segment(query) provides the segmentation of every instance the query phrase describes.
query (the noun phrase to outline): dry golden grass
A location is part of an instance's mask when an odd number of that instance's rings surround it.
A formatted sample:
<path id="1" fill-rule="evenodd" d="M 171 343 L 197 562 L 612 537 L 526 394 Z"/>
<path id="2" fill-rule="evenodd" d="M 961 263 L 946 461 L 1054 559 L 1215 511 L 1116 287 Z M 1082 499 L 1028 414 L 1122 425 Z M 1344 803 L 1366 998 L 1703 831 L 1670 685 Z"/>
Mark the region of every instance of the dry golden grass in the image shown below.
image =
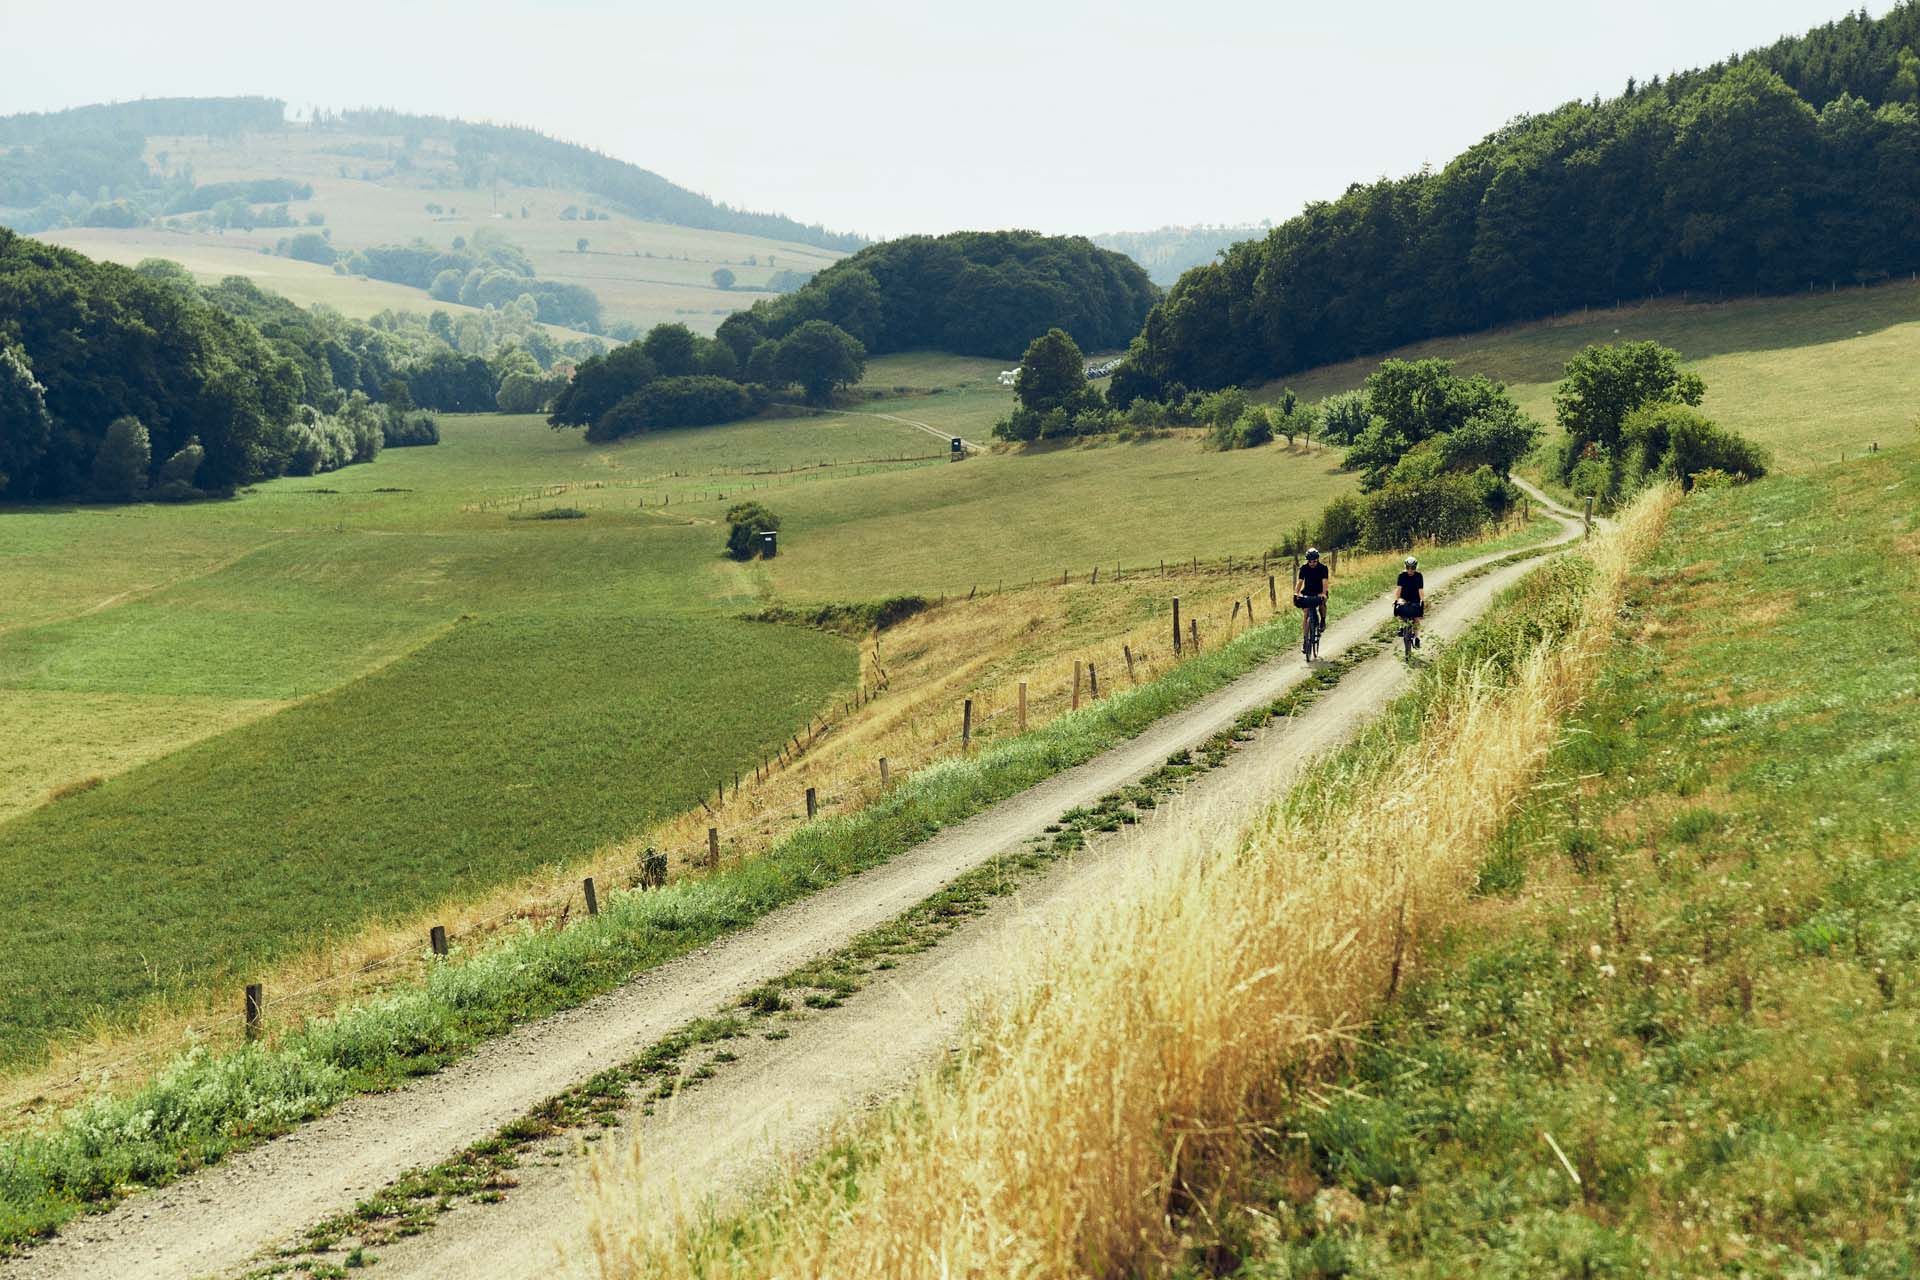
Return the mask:
<path id="1" fill-rule="evenodd" d="M 1471 671 L 1439 693 L 1420 737 L 1343 777 L 1345 804 L 1270 808 L 1249 829 L 1196 835 L 1174 856 L 1145 860 L 1110 899 L 1061 923 L 1041 951 L 1019 964 L 1010 990 L 979 1013 L 971 1046 L 955 1070 L 925 1079 L 910 1099 L 856 1139 L 858 1160 L 822 1166 L 781 1188 L 762 1210 L 722 1230 L 696 1219 L 658 1224 L 639 1215 L 626 1181 L 602 1169 L 592 1237 L 603 1277 L 1054 1277 L 1125 1274 L 1153 1260 L 1171 1243 L 1170 1211 L 1204 1206 L 1206 1188 L 1187 1185 L 1188 1170 L 1230 1175 L 1253 1117 L 1269 1115 L 1278 1071 L 1308 1069 L 1334 1052 L 1388 990 L 1416 939 L 1464 902 L 1485 842 L 1526 787 L 1601 657 L 1631 565 L 1656 537 L 1675 496 L 1662 491 L 1637 503 L 1616 531 L 1589 544 L 1597 582 L 1571 640 L 1530 654 L 1513 681 L 1500 687 Z"/>

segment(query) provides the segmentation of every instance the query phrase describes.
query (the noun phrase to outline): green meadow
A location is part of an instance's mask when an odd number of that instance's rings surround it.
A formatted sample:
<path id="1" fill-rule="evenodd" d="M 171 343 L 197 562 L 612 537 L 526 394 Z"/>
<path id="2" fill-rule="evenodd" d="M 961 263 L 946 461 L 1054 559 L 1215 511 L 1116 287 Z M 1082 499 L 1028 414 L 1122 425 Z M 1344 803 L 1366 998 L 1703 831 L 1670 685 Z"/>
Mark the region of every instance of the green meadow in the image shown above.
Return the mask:
<path id="1" fill-rule="evenodd" d="M 844 412 L 773 418 L 592 446 L 531 416 L 444 417 L 440 446 L 386 451 L 374 463 L 263 484 L 230 500 L 178 505 L 0 507 L 0 715 L 22 731 L 0 737 L 0 874 L 10 948 L 0 968 L 0 1066 L 35 1062 L 51 1040 L 110 1026 L 152 1000 L 189 1000 L 384 919 L 401 918 L 581 855 L 692 805 L 718 780 L 755 761 L 857 681 L 857 647 L 828 633 L 740 620 L 768 603 L 950 593 L 1108 565 L 1260 551 L 1349 483 L 1325 451 L 1210 454 L 1188 438 L 948 460 L 944 440 L 883 413 L 981 437 L 1010 399 L 992 362 L 906 355 L 875 361 L 863 399 Z M 784 516 L 779 558 L 740 566 L 720 556 L 726 507 L 750 496 Z"/>
<path id="2" fill-rule="evenodd" d="M 1508 383 L 1522 407 L 1549 425 L 1553 422 L 1552 393 L 1567 359 L 1589 344 L 1653 339 L 1675 349 L 1708 386 L 1704 412 L 1771 449 L 1778 469 L 1801 470 L 1862 452 L 1875 442 L 1884 448 L 1920 440 L 1920 409 L 1914 402 L 1913 369 L 1920 364 L 1920 284 L 1909 280 L 1875 287 L 1711 303 L 1665 300 L 1579 313 L 1533 324 L 1425 342 L 1386 354 L 1404 358 L 1441 357 Z M 1308 400 L 1360 386 L 1378 357 L 1324 367 L 1269 384 L 1269 398 L 1288 384 Z"/>

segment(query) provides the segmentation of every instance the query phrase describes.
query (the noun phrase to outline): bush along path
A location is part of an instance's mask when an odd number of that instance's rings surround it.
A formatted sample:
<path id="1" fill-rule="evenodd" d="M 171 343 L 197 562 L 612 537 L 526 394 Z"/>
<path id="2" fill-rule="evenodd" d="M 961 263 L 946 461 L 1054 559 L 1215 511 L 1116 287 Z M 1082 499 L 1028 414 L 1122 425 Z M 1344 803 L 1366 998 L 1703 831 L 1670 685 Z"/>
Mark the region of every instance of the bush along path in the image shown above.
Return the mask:
<path id="1" fill-rule="evenodd" d="M 867 811 L 812 823 L 771 853 L 730 873 L 654 891 L 610 894 L 598 919 L 562 931 L 542 932 L 446 964 L 423 991 L 399 994 L 265 1045 L 216 1058 L 192 1054 L 135 1095 L 93 1104 L 48 1133 L 10 1139 L 0 1150 L 0 1240 L 19 1244 L 140 1185 L 164 1183 L 278 1132 L 299 1131 L 160 1192 L 76 1224 L 5 1275 L 103 1274 L 122 1264 L 195 1275 L 229 1269 L 419 1165 L 460 1152 L 610 1064 L 631 1060 L 697 1018 L 895 918 L 957 877 L 1080 807 L 1135 781 L 1302 682 L 1295 629 L 1286 618 L 1241 636 L 1151 685 L 1112 696 L 1025 737 L 919 771 Z M 1380 615 L 1355 612 L 1333 623 L 1322 650 L 1329 660 L 1366 641 Z M 1496 554 L 1430 574 L 1436 591 L 1488 566 Z M 517 1021 L 575 1005 L 500 1035 Z"/>

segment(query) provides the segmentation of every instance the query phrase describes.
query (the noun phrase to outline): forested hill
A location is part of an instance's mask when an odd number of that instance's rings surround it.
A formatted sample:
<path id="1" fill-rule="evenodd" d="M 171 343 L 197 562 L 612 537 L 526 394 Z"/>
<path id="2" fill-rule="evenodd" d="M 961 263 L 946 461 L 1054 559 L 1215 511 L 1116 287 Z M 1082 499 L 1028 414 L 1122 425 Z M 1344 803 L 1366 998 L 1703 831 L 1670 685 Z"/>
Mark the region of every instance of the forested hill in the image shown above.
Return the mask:
<path id="1" fill-rule="evenodd" d="M 132 226 L 178 203 L 177 181 L 152 170 L 144 158 L 146 138 L 188 135 L 228 138 L 286 131 L 285 103 L 272 97 L 157 99 L 87 106 L 56 112 L 0 117 L 0 207 L 22 211 L 6 220 L 17 228 L 33 231 L 63 223 L 36 215 L 79 196 L 99 204 L 80 218 L 87 225 Z M 780 215 L 737 209 L 686 189 L 648 170 L 529 130 L 379 110 L 320 113 L 302 129 L 390 135 L 408 140 L 441 139 L 452 147 L 460 179 L 473 188 L 499 181 L 585 191 L 636 218 L 694 228 L 734 232 L 839 250 L 858 249 L 866 240 Z"/>
<path id="2" fill-rule="evenodd" d="M 728 323 L 779 337 L 808 320 L 825 319 L 855 337 L 873 354 L 919 349 L 937 349 L 962 354 L 1017 359 L 1032 340 L 1055 326 L 1067 330 L 1085 351 L 1122 347 L 1136 332 L 1159 293 L 1139 264 L 1122 254 L 1100 248 L 1084 237 L 1047 236 L 1031 231 L 997 231 L 906 237 L 873 245 L 829 267 L 793 295 L 761 302 Z"/>
<path id="3" fill-rule="evenodd" d="M 1775 293 L 1883 278 L 1920 268 L 1920 4 L 1905 0 L 1879 20 L 1857 14 L 1716 66 L 1628 85 L 1622 95 L 1517 118 L 1439 170 L 1352 187 L 1337 201 L 1313 204 L 1262 239 L 1232 246 L 1221 262 L 1188 271 L 1153 312 L 1114 388 L 1123 400 L 1182 384 L 1199 389 L 1253 382 L 1427 338 L 1684 289 L 1712 294 Z"/>

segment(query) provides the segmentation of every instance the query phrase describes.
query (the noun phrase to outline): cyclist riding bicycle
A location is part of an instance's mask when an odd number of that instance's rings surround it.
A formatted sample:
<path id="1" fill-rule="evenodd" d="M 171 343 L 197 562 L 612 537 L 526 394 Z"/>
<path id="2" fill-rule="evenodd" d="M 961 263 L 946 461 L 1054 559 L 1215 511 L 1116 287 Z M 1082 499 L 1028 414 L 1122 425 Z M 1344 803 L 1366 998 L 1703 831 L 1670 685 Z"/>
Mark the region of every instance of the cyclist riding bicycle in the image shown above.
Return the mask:
<path id="1" fill-rule="evenodd" d="M 1412 648 L 1420 647 L 1419 630 L 1420 620 L 1424 613 L 1424 577 L 1417 569 L 1417 557 L 1410 555 L 1405 558 L 1405 568 L 1398 578 L 1394 599 L 1394 615 L 1404 620 L 1407 630 L 1411 632 Z"/>
<path id="2" fill-rule="evenodd" d="M 1296 605 L 1303 609 L 1303 635 L 1309 627 L 1316 634 L 1326 629 L 1326 611 L 1330 582 L 1330 569 L 1321 560 L 1319 551 L 1315 548 L 1308 548 L 1304 562 L 1298 570 L 1295 587 Z"/>

